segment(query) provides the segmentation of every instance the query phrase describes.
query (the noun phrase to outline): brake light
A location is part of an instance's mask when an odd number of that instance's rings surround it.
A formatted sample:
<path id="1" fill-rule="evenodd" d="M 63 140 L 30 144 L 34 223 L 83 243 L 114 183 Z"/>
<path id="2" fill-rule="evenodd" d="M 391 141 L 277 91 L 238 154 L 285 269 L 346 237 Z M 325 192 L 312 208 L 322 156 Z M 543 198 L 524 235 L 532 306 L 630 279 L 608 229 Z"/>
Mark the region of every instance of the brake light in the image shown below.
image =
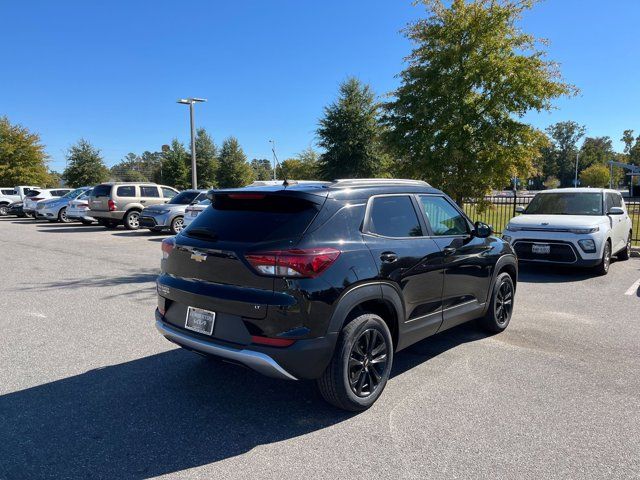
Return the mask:
<path id="1" fill-rule="evenodd" d="M 43 200 L 44 198 L 37 197 L 33 197 L 31 198 L 30 199 L 30 200 L 35 202 Z"/>
<path id="2" fill-rule="evenodd" d="M 279 347 L 286 347 L 292 345 L 296 341 L 292 339 L 271 338 L 269 337 L 256 336 L 252 336 L 251 339 L 252 343 L 270 346 Z"/>
<path id="3" fill-rule="evenodd" d="M 332 248 L 317 248 L 313 249 L 295 249 L 283 251 L 277 251 L 257 252 L 245 255 L 247 260 L 259 273 L 272 276 L 303 277 L 313 278 L 318 276 L 330 266 L 340 256 L 340 251 Z"/>
<path id="4" fill-rule="evenodd" d="M 166 259 L 175 247 L 175 241 L 174 237 L 168 237 L 163 240 L 161 244 L 162 254 L 163 252 L 163 259 Z"/>
<path id="5" fill-rule="evenodd" d="M 116 206 L 114 201 L 111 199 L 108 200 L 108 205 L 109 211 L 114 211 L 116 210 Z"/>
<path id="6" fill-rule="evenodd" d="M 257 200 L 263 199 L 267 196 L 264 194 L 255 194 L 241 193 L 239 194 L 229 194 L 227 198 L 234 199 Z"/>

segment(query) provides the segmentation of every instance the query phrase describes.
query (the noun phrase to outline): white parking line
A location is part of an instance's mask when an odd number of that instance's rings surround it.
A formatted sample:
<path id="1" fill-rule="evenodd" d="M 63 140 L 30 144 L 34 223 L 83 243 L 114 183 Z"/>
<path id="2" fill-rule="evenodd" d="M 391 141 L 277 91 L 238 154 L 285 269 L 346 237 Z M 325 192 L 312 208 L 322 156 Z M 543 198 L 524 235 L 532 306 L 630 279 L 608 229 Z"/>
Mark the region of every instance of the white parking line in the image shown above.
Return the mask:
<path id="1" fill-rule="evenodd" d="M 625 292 L 625 295 L 630 295 L 628 296 L 635 295 L 638 290 L 639 287 L 640 289 L 640 279 L 637 280 L 637 281 L 633 283 L 629 289 Z"/>

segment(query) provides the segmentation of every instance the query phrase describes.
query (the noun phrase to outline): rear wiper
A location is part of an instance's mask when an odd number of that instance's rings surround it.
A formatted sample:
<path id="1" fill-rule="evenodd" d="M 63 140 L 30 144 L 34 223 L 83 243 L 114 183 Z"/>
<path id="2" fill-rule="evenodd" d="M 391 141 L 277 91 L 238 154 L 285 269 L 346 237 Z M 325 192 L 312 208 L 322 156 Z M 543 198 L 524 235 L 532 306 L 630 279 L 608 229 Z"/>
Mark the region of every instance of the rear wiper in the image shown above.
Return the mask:
<path id="1" fill-rule="evenodd" d="M 218 235 L 209 231 L 209 230 L 202 228 L 192 228 L 184 231 L 188 236 L 204 238 L 210 239 L 214 241 L 218 239 Z"/>

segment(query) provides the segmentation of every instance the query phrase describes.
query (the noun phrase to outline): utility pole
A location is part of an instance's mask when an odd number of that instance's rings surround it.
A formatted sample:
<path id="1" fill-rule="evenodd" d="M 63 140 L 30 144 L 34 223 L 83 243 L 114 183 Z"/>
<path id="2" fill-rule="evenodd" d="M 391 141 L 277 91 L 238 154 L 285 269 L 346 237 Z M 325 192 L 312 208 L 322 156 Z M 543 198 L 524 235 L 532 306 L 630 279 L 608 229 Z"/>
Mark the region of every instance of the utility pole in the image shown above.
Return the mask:
<path id="1" fill-rule="evenodd" d="M 276 154 L 275 147 L 275 141 L 273 140 L 269 140 L 272 146 L 273 164 L 273 180 L 275 181 L 277 178 L 276 172 L 278 164 L 279 164 Z"/>
<path id="2" fill-rule="evenodd" d="M 578 186 L 578 170 L 579 154 L 579 150 L 576 154 L 575 174 L 574 184 L 574 188 Z"/>
<path id="3" fill-rule="evenodd" d="M 197 172 L 196 161 L 195 138 L 195 128 L 194 107 L 195 103 L 200 102 L 206 102 L 206 99 L 198 98 L 179 99 L 177 103 L 189 105 L 190 113 L 191 146 L 192 180 L 192 188 L 197 190 Z"/>

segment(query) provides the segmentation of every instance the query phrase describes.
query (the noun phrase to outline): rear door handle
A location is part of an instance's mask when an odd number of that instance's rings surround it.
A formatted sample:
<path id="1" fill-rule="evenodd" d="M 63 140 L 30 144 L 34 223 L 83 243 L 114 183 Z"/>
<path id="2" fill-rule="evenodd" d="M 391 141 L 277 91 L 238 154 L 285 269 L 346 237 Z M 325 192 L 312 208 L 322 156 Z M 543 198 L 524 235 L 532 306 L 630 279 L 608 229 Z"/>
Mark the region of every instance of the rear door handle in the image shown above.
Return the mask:
<path id="1" fill-rule="evenodd" d="M 445 256 L 449 256 L 455 253 L 457 249 L 453 247 L 445 247 L 443 250 L 443 252 Z"/>
<path id="2" fill-rule="evenodd" d="M 385 263 L 392 263 L 396 261 L 397 261 L 398 257 L 396 253 L 394 252 L 383 252 L 380 256 L 381 261 Z"/>

